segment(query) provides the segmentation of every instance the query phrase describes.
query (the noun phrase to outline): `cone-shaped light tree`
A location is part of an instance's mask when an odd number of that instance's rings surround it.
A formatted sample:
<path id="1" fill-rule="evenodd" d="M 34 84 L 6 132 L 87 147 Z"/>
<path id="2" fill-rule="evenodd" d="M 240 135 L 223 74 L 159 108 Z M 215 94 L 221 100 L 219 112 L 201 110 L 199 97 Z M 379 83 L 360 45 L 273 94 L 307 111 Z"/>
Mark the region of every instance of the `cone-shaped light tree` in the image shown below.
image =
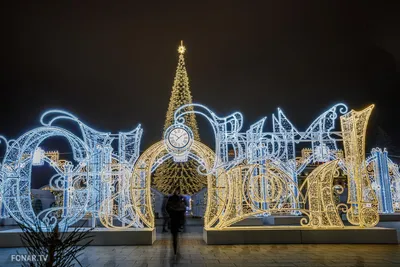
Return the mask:
<path id="1" fill-rule="evenodd" d="M 198 163 L 195 161 L 190 159 L 186 162 L 178 163 L 171 159 L 167 160 L 156 169 L 152 182 L 153 187 L 165 194 L 171 194 L 179 187 L 182 194 L 192 194 L 197 192 L 206 186 L 206 177 L 197 172 Z M 184 54 L 186 50 L 182 42 L 178 49 L 179 55 L 179 59 L 171 95 L 165 121 L 163 137 L 167 128 L 174 123 L 174 112 L 182 105 L 192 103 L 192 98 L 189 86 L 189 80 L 185 65 Z M 192 129 L 195 141 L 200 141 L 195 114 L 191 114 L 185 115 L 185 124 Z M 193 109 L 189 107 L 187 110 Z"/>

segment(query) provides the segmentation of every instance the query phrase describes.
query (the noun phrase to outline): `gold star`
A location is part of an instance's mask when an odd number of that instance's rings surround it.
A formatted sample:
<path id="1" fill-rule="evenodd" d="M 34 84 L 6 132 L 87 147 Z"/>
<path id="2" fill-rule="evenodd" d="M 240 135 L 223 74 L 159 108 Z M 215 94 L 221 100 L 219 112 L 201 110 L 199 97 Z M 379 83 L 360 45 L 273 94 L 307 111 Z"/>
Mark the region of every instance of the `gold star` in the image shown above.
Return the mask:
<path id="1" fill-rule="evenodd" d="M 180 54 L 184 54 L 186 50 L 185 46 L 183 46 L 183 41 L 181 41 L 181 45 L 178 47 L 178 51 Z"/>

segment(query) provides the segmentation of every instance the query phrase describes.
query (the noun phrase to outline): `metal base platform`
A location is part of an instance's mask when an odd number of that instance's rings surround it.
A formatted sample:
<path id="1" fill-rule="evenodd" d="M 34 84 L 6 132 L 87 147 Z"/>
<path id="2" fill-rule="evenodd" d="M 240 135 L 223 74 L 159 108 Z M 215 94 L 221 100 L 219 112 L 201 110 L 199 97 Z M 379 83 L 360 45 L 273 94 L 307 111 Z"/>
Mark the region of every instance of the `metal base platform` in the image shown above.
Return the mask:
<path id="1" fill-rule="evenodd" d="M 275 226 L 291 225 L 295 225 L 300 226 L 300 220 L 306 216 L 284 215 L 270 215 L 272 216 L 260 217 L 252 217 L 246 218 L 230 226 L 233 227 L 258 226 L 264 226 L 262 225 L 268 226 L 277 225 Z"/>
<path id="2" fill-rule="evenodd" d="M 305 218 L 305 216 L 285 215 L 271 215 L 273 216 L 268 216 L 263 218 L 263 221 L 264 225 L 295 225 L 300 226 L 300 220 L 303 218 Z"/>
<path id="3" fill-rule="evenodd" d="M 18 225 L 14 219 L 12 218 L 3 218 L 5 219 L 0 219 L 0 226 L 18 226 Z"/>
<path id="4" fill-rule="evenodd" d="M 386 222 L 390 221 L 391 222 L 400 221 L 400 213 L 393 213 L 391 214 L 379 214 L 379 221 L 382 222 Z"/>
<path id="5" fill-rule="evenodd" d="M 396 229 L 376 227 L 374 228 L 361 228 L 350 226 L 344 228 L 332 229 L 315 229 L 298 226 L 264 226 L 260 227 L 231 227 L 221 230 L 203 230 L 203 238 L 206 243 L 210 245 L 224 244 L 228 244 L 232 245 L 237 244 L 398 244 L 397 234 Z"/>
<path id="6" fill-rule="evenodd" d="M 131 228 L 119 231 L 107 229 L 108 228 L 95 228 L 91 233 L 94 237 L 91 246 L 121 246 L 144 245 L 152 245 L 156 239 L 156 229 L 139 229 Z M 0 247 L 6 248 L 15 247 L 22 247 L 20 236 L 22 232 L 20 229 L 10 229 L 6 230 L 0 231 Z"/>
<path id="7" fill-rule="evenodd" d="M 241 221 L 238 222 L 232 225 L 232 227 L 237 227 L 254 226 L 262 226 L 263 224 L 263 218 L 261 217 L 248 217 L 250 218 L 246 218 Z"/>

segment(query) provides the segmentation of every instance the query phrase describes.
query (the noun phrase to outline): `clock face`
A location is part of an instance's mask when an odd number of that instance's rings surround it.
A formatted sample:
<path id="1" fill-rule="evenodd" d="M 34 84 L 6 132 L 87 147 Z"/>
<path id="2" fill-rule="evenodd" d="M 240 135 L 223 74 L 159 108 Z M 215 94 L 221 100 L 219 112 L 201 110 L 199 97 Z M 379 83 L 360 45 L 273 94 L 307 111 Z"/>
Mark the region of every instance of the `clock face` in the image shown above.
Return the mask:
<path id="1" fill-rule="evenodd" d="M 182 148 L 186 146 L 189 142 L 189 134 L 185 129 L 181 128 L 174 128 L 170 133 L 168 137 L 168 140 L 171 145 L 176 148 Z"/>

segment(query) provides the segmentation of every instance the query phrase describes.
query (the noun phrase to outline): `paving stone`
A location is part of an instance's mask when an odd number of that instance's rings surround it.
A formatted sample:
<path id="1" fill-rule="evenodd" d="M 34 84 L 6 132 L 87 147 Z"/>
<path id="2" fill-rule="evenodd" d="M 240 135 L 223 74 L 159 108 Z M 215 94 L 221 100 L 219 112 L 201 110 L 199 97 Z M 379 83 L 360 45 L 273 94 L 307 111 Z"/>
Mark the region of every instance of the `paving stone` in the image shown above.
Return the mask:
<path id="1" fill-rule="evenodd" d="M 248 267 L 252 266 L 283 267 L 299 267 L 324 266 L 340 267 L 377 266 L 381 267 L 392 266 L 400 267 L 400 245 L 346 244 L 301 244 L 291 245 L 287 244 L 259 245 L 213 245 L 207 246 L 202 239 L 201 230 L 196 233 L 182 235 L 179 244 L 179 252 L 181 256 L 174 262 L 173 257 L 173 249 L 170 235 L 164 236 L 156 241 L 153 246 L 122 246 L 88 247 L 78 259 L 85 265 L 96 266 L 114 266 L 118 267 L 137 266 L 149 267 L 168 266 L 188 266 L 192 267 L 201 266 L 221 266 Z M 26 253 L 25 248 L 0 248 L 0 267 L 21 266 L 20 263 L 11 262 L 11 254 Z"/>

